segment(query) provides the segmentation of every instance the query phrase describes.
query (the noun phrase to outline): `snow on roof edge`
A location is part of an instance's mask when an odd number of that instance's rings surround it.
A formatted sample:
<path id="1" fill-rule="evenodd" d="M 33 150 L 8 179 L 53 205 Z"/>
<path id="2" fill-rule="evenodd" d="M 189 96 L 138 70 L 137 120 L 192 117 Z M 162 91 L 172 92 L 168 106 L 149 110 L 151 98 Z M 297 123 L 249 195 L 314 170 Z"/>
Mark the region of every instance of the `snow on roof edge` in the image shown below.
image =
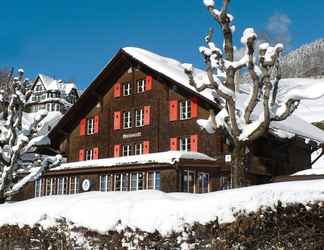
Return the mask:
<path id="1" fill-rule="evenodd" d="M 80 168 L 95 167 L 103 167 L 118 166 L 134 164 L 162 163 L 170 164 L 172 165 L 180 161 L 180 159 L 202 160 L 211 161 L 216 161 L 216 159 L 199 152 L 174 151 L 173 151 L 168 151 L 164 152 L 155 153 L 140 155 L 128 156 L 113 158 L 109 158 L 94 160 L 73 162 L 69 163 L 65 163 L 58 167 L 51 169 L 51 171 L 70 169 Z"/>

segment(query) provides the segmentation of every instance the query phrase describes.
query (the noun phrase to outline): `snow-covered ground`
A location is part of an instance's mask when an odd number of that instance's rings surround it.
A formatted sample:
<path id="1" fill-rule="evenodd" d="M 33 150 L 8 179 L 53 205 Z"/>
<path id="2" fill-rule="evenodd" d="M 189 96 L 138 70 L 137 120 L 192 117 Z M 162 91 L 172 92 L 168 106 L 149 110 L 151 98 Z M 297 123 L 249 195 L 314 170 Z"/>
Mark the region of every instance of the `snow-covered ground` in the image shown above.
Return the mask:
<path id="1" fill-rule="evenodd" d="M 43 197 L 9 204 L 0 205 L 0 225 L 7 224 L 17 224 L 21 225 L 39 223 L 46 227 L 55 224 L 55 219 L 63 217 L 79 226 L 84 226 L 100 232 L 122 228 L 118 223 L 119 219 L 124 226 L 136 227 L 151 232 L 157 229 L 163 234 L 169 233 L 173 230 L 180 232 L 185 222 L 190 224 L 196 221 L 205 223 L 218 217 L 221 223 L 232 222 L 234 218 L 234 213 L 241 211 L 255 211 L 261 207 L 274 205 L 280 200 L 284 204 L 296 202 L 324 201 L 324 180 L 315 180 L 313 181 L 278 183 L 255 186 L 239 189 L 221 191 L 205 194 L 165 193 L 158 191 L 114 192 L 92 192 L 74 195 L 56 196 Z"/>

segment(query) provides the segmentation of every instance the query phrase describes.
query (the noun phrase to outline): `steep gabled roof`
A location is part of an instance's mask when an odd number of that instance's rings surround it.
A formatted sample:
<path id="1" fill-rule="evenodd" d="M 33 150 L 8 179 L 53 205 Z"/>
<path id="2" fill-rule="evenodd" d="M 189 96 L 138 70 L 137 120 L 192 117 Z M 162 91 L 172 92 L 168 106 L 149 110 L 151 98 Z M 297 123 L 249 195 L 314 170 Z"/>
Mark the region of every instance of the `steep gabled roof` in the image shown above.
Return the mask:
<path id="1" fill-rule="evenodd" d="M 138 64 L 144 66 L 143 70 L 161 78 L 165 81 L 178 86 L 188 92 L 188 94 L 195 95 L 213 107 L 219 108 L 218 104 L 216 103 L 211 90 L 205 90 L 201 93 L 196 91 L 189 83 L 189 79 L 184 72 L 184 65 L 180 62 L 176 60 L 158 55 L 154 53 L 138 48 L 126 47 L 118 52 L 85 91 L 77 102 L 65 115 L 50 134 L 50 138 L 54 141 L 54 146 L 59 147 L 58 143 L 70 132 L 77 126 L 79 122 L 98 102 L 101 96 L 107 92 L 120 77 L 131 65 Z M 324 132 L 310 124 L 295 116 L 291 116 L 287 120 L 280 122 L 272 122 L 270 126 L 277 134 L 292 133 L 319 142 L 324 142 Z M 198 84 L 209 82 L 205 71 L 199 69 L 195 69 L 194 77 Z M 242 92 L 245 96 L 247 93 Z M 217 99 L 222 100 L 216 97 Z"/>
<path id="2" fill-rule="evenodd" d="M 39 74 L 36 79 L 32 87 L 32 90 L 39 79 L 41 81 L 43 85 L 46 90 L 57 90 L 63 92 L 68 95 L 73 89 L 77 89 L 76 85 L 73 83 L 66 83 L 60 80 L 57 80 L 49 76 L 43 74 Z"/>

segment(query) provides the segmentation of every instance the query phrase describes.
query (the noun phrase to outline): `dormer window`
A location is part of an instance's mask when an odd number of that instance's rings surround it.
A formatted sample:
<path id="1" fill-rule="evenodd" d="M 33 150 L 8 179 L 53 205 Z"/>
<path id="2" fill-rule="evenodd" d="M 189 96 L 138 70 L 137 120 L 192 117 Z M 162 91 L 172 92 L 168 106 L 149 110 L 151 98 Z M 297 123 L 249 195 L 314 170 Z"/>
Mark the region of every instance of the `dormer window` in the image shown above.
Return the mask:
<path id="1" fill-rule="evenodd" d="M 125 82 L 127 83 L 123 83 L 123 88 L 122 86 L 123 90 L 123 96 L 130 96 L 131 94 L 131 83 L 129 82 Z"/>

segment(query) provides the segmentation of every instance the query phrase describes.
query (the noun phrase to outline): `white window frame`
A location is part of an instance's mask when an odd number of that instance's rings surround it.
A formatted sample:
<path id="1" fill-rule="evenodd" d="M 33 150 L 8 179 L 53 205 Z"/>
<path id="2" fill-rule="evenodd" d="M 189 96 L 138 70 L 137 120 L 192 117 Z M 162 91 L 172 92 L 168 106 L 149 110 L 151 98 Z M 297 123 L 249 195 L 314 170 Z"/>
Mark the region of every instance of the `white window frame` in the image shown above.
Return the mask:
<path id="1" fill-rule="evenodd" d="M 125 144 L 123 145 L 122 146 L 122 156 L 128 156 L 132 155 L 132 146 L 129 144 Z"/>
<path id="2" fill-rule="evenodd" d="M 129 182 L 129 178 L 127 177 L 129 177 L 127 173 L 118 173 L 120 174 L 115 174 L 114 177 L 114 190 L 117 191 L 127 191 L 128 189 Z M 120 185 L 119 189 L 117 189 L 117 176 L 120 176 Z M 126 184 L 127 186 L 124 185 Z"/>
<path id="3" fill-rule="evenodd" d="M 191 151 L 191 141 L 190 137 L 180 137 L 179 140 L 179 149 L 180 151 L 184 151 L 188 152 Z"/>
<path id="4" fill-rule="evenodd" d="M 52 194 L 52 180 L 53 182 L 52 178 L 46 178 L 45 181 L 45 196 L 53 195 Z"/>
<path id="5" fill-rule="evenodd" d="M 43 179 L 39 178 L 35 180 L 35 188 L 34 197 L 41 197 L 42 193 L 42 180 Z"/>
<path id="6" fill-rule="evenodd" d="M 70 177 L 69 186 L 69 194 L 75 194 L 80 193 L 80 177 L 78 176 L 72 176 L 74 177 Z"/>
<path id="7" fill-rule="evenodd" d="M 136 127 L 140 127 L 144 126 L 144 109 L 137 109 L 135 112 L 135 125 Z"/>
<path id="8" fill-rule="evenodd" d="M 136 155 L 140 155 L 144 154 L 144 147 L 143 143 L 136 143 L 134 146 L 134 154 Z"/>
<path id="9" fill-rule="evenodd" d="M 198 172 L 198 192 L 203 193 L 207 193 L 211 191 L 209 191 L 210 189 L 210 184 L 209 186 L 210 177 L 209 173 L 203 172 Z M 205 187 L 204 186 L 204 177 L 207 177 L 207 188 Z"/>
<path id="10" fill-rule="evenodd" d="M 87 119 L 87 130 L 86 128 L 87 135 L 91 135 L 94 134 L 94 118 L 91 118 Z"/>
<path id="11" fill-rule="evenodd" d="M 58 195 L 62 195 L 66 192 L 64 190 L 65 184 L 65 177 L 59 177 L 57 180 L 57 193 Z"/>
<path id="12" fill-rule="evenodd" d="M 188 170 L 183 170 L 182 175 L 182 180 L 183 182 L 186 175 L 187 179 L 187 184 L 185 188 L 187 189 L 181 191 L 190 193 L 190 185 L 189 178 L 192 173 L 193 177 L 193 193 L 196 193 L 196 188 L 195 184 L 196 182 L 195 177 L 196 179 L 195 172 L 196 171 Z M 182 182 L 182 190 L 184 186 L 184 185 Z"/>
<path id="13" fill-rule="evenodd" d="M 126 111 L 124 112 L 123 113 L 123 127 L 124 129 L 128 129 L 132 127 L 132 126 L 131 112 L 130 111 Z"/>
<path id="14" fill-rule="evenodd" d="M 122 84 L 123 94 L 123 96 L 130 96 L 131 94 L 131 82 L 126 82 Z"/>
<path id="15" fill-rule="evenodd" d="M 147 174 L 147 189 L 152 190 L 160 190 L 160 171 L 149 171 Z M 153 186 L 149 184 L 151 179 L 152 181 Z M 150 175 L 151 173 L 153 178 L 150 178 Z M 158 186 L 157 184 L 158 182 Z"/>
<path id="16" fill-rule="evenodd" d="M 85 153 L 85 159 L 86 161 L 91 160 L 93 160 L 93 149 L 87 149 Z"/>
<path id="17" fill-rule="evenodd" d="M 144 79 L 140 79 L 142 80 L 137 80 L 136 84 L 137 86 L 137 93 L 142 93 L 146 91 L 146 80 Z"/>
<path id="18" fill-rule="evenodd" d="M 191 118 L 191 102 L 190 100 L 186 100 L 184 101 L 180 101 L 180 120 L 186 120 Z"/>
<path id="19" fill-rule="evenodd" d="M 129 190 L 132 191 L 144 190 L 145 186 L 144 184 L 145 178 L 144 172 L 132 172 L 131 174 L 130 172 L 129 179 L 130 184 L 129 186 Z M 140 179 L 142 184 L 142 185 L 140 189 L 139 183 L 140 185 Z M 131 178 L 133 178 L 134 176 L 135 180 Z M 133 185 L 134 183 L 135 185 L 135 186 Z"/>

